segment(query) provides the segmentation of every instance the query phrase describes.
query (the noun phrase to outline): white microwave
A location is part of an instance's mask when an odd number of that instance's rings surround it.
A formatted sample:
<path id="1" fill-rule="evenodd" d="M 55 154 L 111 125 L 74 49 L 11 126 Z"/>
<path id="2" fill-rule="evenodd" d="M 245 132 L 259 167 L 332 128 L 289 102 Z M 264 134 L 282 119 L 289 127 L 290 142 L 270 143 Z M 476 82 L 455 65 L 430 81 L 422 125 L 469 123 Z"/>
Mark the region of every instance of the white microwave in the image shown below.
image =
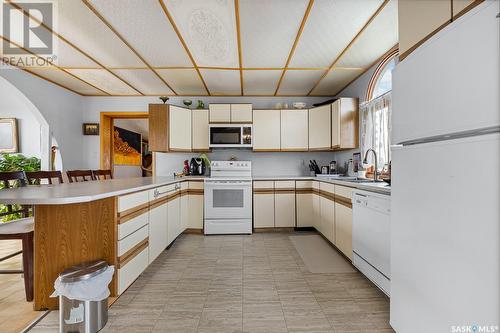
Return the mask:
<path id="1" fill-rule="evenodd" d="M 209 148 L 225 148 L 252 147 L 252 124 L 240 124 L 236 125 L 226 124 L 209 124 Z"/>

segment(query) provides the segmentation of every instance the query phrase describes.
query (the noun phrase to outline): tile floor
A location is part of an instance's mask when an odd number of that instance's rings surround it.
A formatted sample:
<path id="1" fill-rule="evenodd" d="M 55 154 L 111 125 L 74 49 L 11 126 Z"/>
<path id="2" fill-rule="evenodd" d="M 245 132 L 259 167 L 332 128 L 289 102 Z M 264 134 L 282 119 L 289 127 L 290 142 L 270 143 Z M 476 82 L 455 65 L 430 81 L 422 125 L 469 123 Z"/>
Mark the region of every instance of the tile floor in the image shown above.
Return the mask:
<path id="1" fill-rule="evenodd" d="M 394 332 L 389 325 L 389 301 L 379 290 L 360 273 L 326 274 L 310 274 L 288 237 L 291 233 L 259 233 L 248 236 L 221 236 L 181 235 L 169 250 L 164 252 L 114 304 L 109 311 L 109 321 L 103 332 Z M 57 312 L 50 312 L 31 332 L 57 332 Z"/>

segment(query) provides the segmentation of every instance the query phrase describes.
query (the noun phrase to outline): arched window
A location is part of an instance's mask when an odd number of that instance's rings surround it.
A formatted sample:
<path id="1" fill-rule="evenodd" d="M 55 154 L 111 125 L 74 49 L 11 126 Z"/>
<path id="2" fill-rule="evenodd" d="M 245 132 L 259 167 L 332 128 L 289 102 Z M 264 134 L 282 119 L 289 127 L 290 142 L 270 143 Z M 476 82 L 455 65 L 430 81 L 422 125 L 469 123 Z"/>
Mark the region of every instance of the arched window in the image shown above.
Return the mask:
<path id="1" fill-rule="evenodd" d="M 392 71 L 397 64 L 397 60 L 398 50 L 396 49 L 388 53 L 377 67 L 369 83 L 366 96 L 366 101 L 360 105 L 361 130 L 360 131 L 361 136 L 360 140 L 362 159 L 369 149 L 373 149 L 377 154 L 377 163 L 379 171 L 390 162 L 391 114 L 392 109 L 391 105 L 392 75 Z M 374 166 L 375 162 L 372 153 L 367 156 L 365 167 Z"/>
<path id="2" fill-rule="evenodd" d="M 366 102 L 381 96 L 386 93 L 392 90 L 392 71 L 395 67 L 397 63 L 398 55 L 398 49 L 396 49 L 387 54 L 386 56 L 377 67 L 369 83 L 366 96 Z"/>

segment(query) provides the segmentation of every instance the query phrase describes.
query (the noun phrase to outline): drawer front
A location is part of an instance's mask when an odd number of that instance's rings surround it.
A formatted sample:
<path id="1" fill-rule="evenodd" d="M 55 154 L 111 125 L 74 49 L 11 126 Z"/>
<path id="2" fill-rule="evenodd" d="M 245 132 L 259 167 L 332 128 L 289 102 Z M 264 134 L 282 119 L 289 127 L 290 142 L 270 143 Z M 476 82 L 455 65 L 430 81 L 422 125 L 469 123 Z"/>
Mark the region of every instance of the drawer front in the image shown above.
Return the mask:
<path id="1" fill-rule="evenodd" d="M 147 239 L 149 235 L 148 225 L 143 226 L 143 227 L 129 235 L 123 239 L 118 241 L 118 254 L 117 252 L 118 257 L 122 256 L 128 251 L 145 239 Z"/>
<path id="2" fill-rule="evenodd" d="M 149 200 L 149 195 L 148 191 L 142 191 L 118 197 L 118 212 L 121 213 L 131 210 L 133 210 L 137 207 L 143 206 L 148 204 Z"/>
<path id="3" fill-rule="evenodd" d="M 316 181 L 312 181 L 312 188 L 316 190 L 319 190 L 320 188 L 320 182 Z"/>
<path id="4" fill-rule="evenodd" d="M 118 288 L 118 294 L 122 294 L 139 276 L 143 271 L 147 268 L 149 260 L 149 251 L 148 247 L 147 247 L 129 261 L 122 267 L 117 270 Z"/>
<path id="5" fill-rule="evenodd" d="M 296 181 L 296 189 L 312 189 L 313 187 L 313 181 L 307 180 L 309 181 Z"/>
<path id="6" fill-rule="evenodd" d="M 148 219 L 150 213 L 146 212 L 145 213 L 126 221 L 123 223 L 118 224 L 118 239 L 121 240 L 144 226 L 148 224 L 149 218 Z"/>
<path id="7" fill-rule="evenodd" d="M 352 194 L 353 188 L 347 187 L 345 186 L 335 185 L 335 194 L 339 196 L 341 196 L 347 199 L 352 199 Z"/>
<path id="8" fill-rule="evenodd" d="M 187 190 L 189 187 L 189 185 L 187 181 L 183 181 L 185 182 L 181 182 L 180 184 L 180 188 L 181 192 L 183 190 Z"/>
<path id="9" fill-rule="evenodd" d="M 190 188 L 188 189 L 199 189 L 203 190 L 204 188 L 204 182 L 202 181 L 189 181 L 188 187 Z"/>
<path id="10" fill-rule="evenodd" d="M 321 182 L 320 185 L 320 189 L 322 192 L 326 192 L 333 195 L 335 192 L 335 186 L 334 184 L 326 183 Z"/>
<path id="11" fill-rule="evenodd" d="M 274 182 L 272 181 L 254 181 L 253 184 L 253 188 L 256 189 L 274 189 Z"/>
<path id="12" fill-rule="evenodd" d="M 180 186 L 177 184 L 171 184 L 169 185 L 163 186 L 153 189 L 149 191 L 149 195 L 151 203 L 154 203 L 155 200 L 163 199 L 172 194 L 175 193 L 176 189 L 176 185 L 177 185 L 178 188 Z"/>
<path id="13" fill-rule="evenodd" d="M 295 189 L 295 181 L 293 180 L 291 181 L 275 181 L 274 184 L 275 189 Z"/>

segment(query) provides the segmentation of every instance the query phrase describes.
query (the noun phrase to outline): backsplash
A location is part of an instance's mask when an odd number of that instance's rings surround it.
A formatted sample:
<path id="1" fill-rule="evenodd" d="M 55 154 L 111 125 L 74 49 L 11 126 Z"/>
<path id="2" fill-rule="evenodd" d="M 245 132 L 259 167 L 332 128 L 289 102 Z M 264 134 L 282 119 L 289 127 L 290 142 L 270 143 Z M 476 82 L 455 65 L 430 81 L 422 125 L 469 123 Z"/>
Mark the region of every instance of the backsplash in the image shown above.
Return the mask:
<path id="1" fill-rule="evenodd" d="M 245 160 L 252 161 L 253 176 L 272 176 L 276 175 L 295 176 L 309 176 L 309 171 L 308 165 L 310 160 L 315 159 L 320 167 L 325 165 L 329 165 L 330 161 L 335 160 L 335 152 L 254 152 L 250 150 L 224 149 L 218 149 L 206 154 L 210 160 L 227 160 L 234 155 L 239 160 Z M 172 176 L 174 172 L 181 172 L 183 167 L 183 161 L 187 159 L 189 160 L 193 157 L 200 156 L 196 153 L 156 153 L 156 174 L 159 176 Z"/>

